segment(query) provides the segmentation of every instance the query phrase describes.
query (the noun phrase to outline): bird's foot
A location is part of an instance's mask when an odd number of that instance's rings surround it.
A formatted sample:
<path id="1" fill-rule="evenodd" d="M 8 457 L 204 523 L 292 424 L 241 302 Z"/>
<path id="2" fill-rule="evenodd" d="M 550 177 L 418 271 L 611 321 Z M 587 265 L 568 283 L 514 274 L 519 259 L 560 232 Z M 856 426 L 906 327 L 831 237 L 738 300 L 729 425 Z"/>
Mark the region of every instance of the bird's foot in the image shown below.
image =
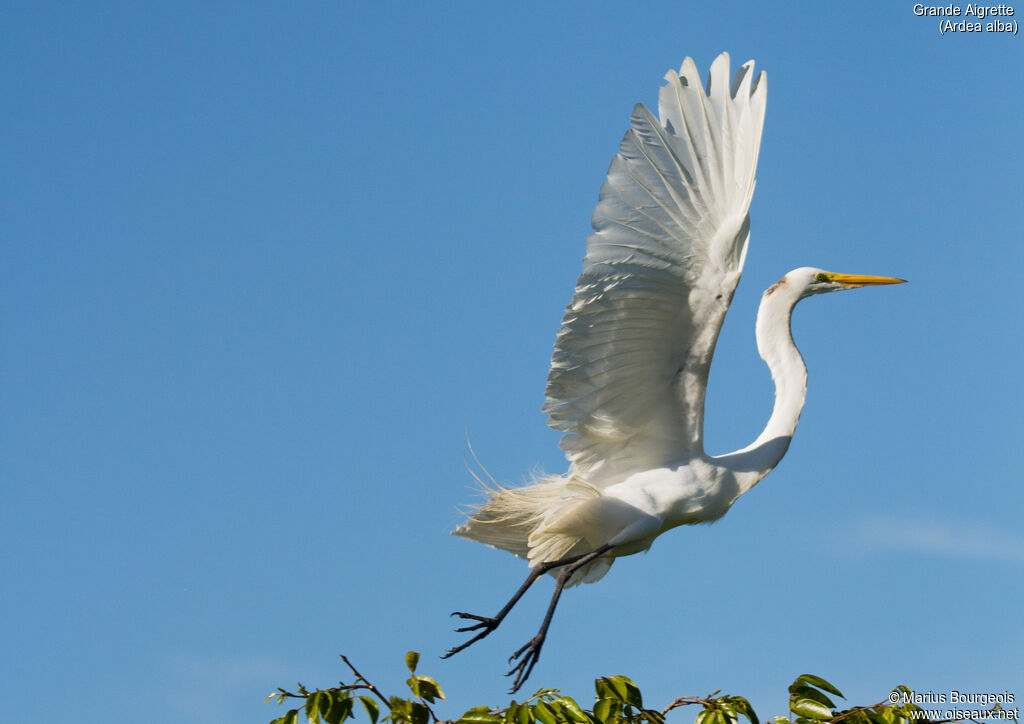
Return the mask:
<path id="1" fill-rule="evenodd" d="M 511 665 L 513 661 L 519 660 L 505 676 L 515 676 L 509 693 L 514 694 L 528 678 L 539 657 L 545 638 L 544 633 L 539 633 L 526 644 L 515 652 L 508 660 Z"/>
<path id="2" fill-rule="evenodd" d="M 457 616 L 465 620 L 477 621 L 477 623 L 467 626 L 457 628 L 456 631 L 461 633 L 480 630 L 477 634 L 462 644 L 449 650 L 442 658 L 448 658 L 487 636 L 499 626 L 501 619 L 497 618 L 481 616 L 469 613 L 461 612 L 453 612 L 451 616 Z"/>

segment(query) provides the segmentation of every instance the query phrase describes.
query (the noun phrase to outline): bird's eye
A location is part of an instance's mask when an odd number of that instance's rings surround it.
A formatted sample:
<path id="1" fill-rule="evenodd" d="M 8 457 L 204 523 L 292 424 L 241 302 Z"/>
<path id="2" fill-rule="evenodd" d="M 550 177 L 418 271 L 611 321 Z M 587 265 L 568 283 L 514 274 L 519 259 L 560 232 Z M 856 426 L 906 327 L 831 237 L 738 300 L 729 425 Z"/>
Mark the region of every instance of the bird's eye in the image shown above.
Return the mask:
<path id="1" fill-rule="evenodd" d="M 819 283 L 825 283 L 830 281 L 829 276 L 825 273 L 817 273 L 815 276 L 815 281 Z"/>

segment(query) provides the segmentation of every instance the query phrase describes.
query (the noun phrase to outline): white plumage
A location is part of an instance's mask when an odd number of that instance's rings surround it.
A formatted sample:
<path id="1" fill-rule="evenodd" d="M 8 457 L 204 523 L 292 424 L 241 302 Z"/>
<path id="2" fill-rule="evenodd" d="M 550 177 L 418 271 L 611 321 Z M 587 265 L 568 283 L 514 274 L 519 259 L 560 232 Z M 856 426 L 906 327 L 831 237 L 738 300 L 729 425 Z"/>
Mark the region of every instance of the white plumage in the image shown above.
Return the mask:
<path id="1" fill-rule="evenodd" d="M 565 433 L 561 443 L 570 464 L 566 476 L 549 476 L 517 489 L 497 487 L 454 533 L 528 558 L 532 570 L 525 583 L 496 617 L 455 614 L 477 622 L 459 631 L 480 631 L 448 656 L 491 633 L 536 578 L 549 570 L 557 576 L 555 593 L 540 632 L 515 654 L 513 692 L 523 683 L 535 664 L 559 596 L 564 586 L 601 579 L 615 558 L 646 550 L 658 535 L 678 525 L 716 520 L 776 465 L 787 449 L 806 395 L 806 369 L 790 335 L 790 315 L 797 301 L 812 294 L 867 285 L 900 282 L 892 278 L 837 274 L 807 267 L 792 271 L 765 292 L 758 314 L 757 342 L 776 384 L 776 404 L 764 432 L 748 447 L 726 456 L 710 457 L 703 450 L 704 397 L 710 365 L 718 335 L 742 271 L 749 237 L 749 213 L 765 110 L 766 80 L 763 71 L 755 80 L 753 61 L 743 64 L 729 84 L 729 56 L 723 52 L 712 64 L 706 88 L 701 85 L 695 63 L 687 57 L 678 73 L 669 71 L 659 96 L 659 120 L 639 103 L 601 189 L 581 274 L 556 339 L 544 408 L 552 427 Z"/>

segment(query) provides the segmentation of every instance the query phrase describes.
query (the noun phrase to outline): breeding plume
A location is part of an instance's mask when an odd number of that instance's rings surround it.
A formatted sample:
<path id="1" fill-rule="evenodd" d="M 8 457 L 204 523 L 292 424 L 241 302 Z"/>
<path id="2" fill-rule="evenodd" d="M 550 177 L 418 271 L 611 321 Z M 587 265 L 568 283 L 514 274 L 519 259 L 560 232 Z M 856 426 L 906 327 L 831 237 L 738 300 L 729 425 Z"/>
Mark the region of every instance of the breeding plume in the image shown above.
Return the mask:
<path id="1" fill-rule="evenodd" d="M 750 445 L 724 456 L 708 456 L 703 447 L 704 400 L 710 364 L 719 332 L 742 271 L 749 237 L 749 214 L 765 110 L 766 78 L 763 72 L 755 79 L 753 61 L 744 64 L 729 84 L 729 56 L 723 53 L 713 62 L 706 87 L 701 85 L 695 63 L 687 57 L 678 73 L 669 71 L 659 97 L 659 119 L 639 103 L 601 189 L 581 273 L 556 339 L 544 406 L 551 426 L 565 433 L 561 443 L 570 464 L 567 474 L 543 477 L 519 488 L 497 487 L 454 533 L 505 550 L 530 561 L 530 575 L 505 606 L 492 617 L 460 612 L 453 614 L 473 623 L 457 630 L 475 635 L 446 654 L 451 656 L 494 631 L 530 586 L 546 572 L 556 576 L 555 591 L 538 633 L 510 658 L 513 693 L 526 681 L 538 659 L 559 597 L 566 586 L 600 580 L 616 558 L 647 550 L 659 535 L 680 525 L 715 521 L 776 466 L 788 449 L 806 394 L 806 367 L 792 339 L 789 319 L 797 302 L 812 295 L 865 286 L 899 283 L 901 279 L 835 273 L 807 266 L 790 271 L 763 293 L 756 322 L 756 343 L 775 384 L 775 404 L 763 432 Z"/>

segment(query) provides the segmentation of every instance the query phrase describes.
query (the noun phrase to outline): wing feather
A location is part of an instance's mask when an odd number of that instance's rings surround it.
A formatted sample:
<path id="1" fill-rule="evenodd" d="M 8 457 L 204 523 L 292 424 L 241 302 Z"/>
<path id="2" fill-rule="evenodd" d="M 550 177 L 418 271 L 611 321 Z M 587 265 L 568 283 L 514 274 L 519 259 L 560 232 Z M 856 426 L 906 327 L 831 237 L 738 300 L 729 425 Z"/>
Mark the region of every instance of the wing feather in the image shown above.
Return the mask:
<path id="1" fill-rule="evenodd" d="M 632 473 L 702 454 L 704 392 L 715 343 L 742 269 L 749 232 L 748 208 L 751 200 L 764 115 L 766 84 L 763 73 L 753 81 L 753 61 L 743 65 L 729 84 L 729 56 L 723 53 L 712 63 L 706 87 L 701 85 L 696 65 L 687 57 L 678 72 L 670 71 L 659 94 L 659 119 L 638 103 L 600 192 L 582 270 L 556 340 L 544 407 L 551 426 L 566 433 L 561 443 L 576 475 L 596 485 L 609 485 Z"/>

